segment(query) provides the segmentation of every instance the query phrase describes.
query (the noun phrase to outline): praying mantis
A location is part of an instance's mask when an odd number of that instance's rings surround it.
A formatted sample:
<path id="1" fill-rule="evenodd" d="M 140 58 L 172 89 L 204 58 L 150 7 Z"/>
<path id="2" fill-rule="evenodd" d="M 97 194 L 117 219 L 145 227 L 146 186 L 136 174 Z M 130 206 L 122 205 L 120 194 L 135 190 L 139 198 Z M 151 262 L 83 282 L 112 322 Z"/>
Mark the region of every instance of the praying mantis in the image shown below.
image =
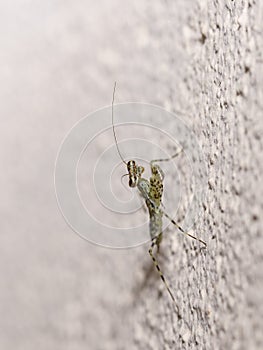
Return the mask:
<path id="1" fill-rule="evenodd" d="M 111 115 L 112 117 L 112 128 L 117 151 L 122 161 L 126 166 L 129 178 L 129 187 L 133 188 L 137 188 L 140 194 L 143 198 L 147 207 L 149 215 L 149 231 L 151 239 L 151 245 L 149 249 L 149 254 L 168 292 L 178 311 L 178 307 L 176 303 L 175 298 L 161 270 L 157 259 L 153 252 L 155 247 L 157 248 L 157 254 L 162 240 L 162 225 L 164 216 L 182 233 L 201 243 L 206 247 L 206 243 L 199 238 L 194 236 L 187 232 L 167 214 L 162 203 L 163 189 L 164 173 L 160 166 L 156 163 L 169 161 L 178 156 L 182 151 L 182 149 L 175 154 L 168 158 L 151 160 L 150 163 L 151 175 L 149 179 L 143 178 L 144 167 L 136 163 L 135 160 L 130 160 L 126 162 L 121 153 L 118 145 L 114 123 L 114 112 L 113 114 L 115 92 L 116 88 L 116 82 L 115 82 L 113 91 Z"/>

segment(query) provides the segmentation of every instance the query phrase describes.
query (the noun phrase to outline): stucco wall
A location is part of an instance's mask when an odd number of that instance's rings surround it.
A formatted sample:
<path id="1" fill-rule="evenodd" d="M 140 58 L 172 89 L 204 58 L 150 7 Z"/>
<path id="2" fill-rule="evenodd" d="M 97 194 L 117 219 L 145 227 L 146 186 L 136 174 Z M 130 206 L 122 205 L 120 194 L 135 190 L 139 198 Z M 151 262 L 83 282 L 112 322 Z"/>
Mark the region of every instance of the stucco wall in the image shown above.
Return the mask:
<path id="1" fill-rule="evenodd" d="M 2 111 L 1 140 L 1 220 L 0 349 L 77 349 L 262 349 L 262 227 L 263 187 L 261 181 L 262 167 L 262 59 L 262 3 L 250 0 L 238 1 L 145 1 L 124 3 L 118 0 L 94 2 L 79 2 L 58 1 L 15 1 L 1 4 L 1 107 Z M 117 102 L 138 101 L 159 105 L 173 112 L 177 110 L 186 112 L 184 119 L 198 137 L 208 171 L 207 194 L 200 208 L 200 216 L 194 228 L 207 241 L 208 249 L 200 251 L 198 244 L 169 230 L 162 243 L 161 265 L 174 292 L 183 317 L 179 321 L 148 255 L 148 245 L 126 250 L 111 250 L 90 244 L 73 233 L 64 221 L 57 207 L 53 183 L 54 163 L 59 146 L 65 134 L 80 118 L 96 109 L 110 104 L 113 84 L 116 79 L 118 83 Z M 134 218 L 131 214 L 127 224 L 132 224 Z M 170 189 L 168 176 L 164 187 Z"/>

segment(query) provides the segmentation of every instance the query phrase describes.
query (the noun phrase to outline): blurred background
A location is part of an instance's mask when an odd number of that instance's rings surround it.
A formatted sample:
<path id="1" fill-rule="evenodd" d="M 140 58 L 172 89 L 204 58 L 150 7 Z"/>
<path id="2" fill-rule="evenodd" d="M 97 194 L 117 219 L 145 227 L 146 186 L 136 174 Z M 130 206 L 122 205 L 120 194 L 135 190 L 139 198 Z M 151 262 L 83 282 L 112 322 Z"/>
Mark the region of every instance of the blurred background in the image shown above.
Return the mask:
<path id="1" fill-rule="evenodd" d="M 259 349 L 262 341 L 260 303 L 262 256 L 259 252 L 260 215 L 262 211 L 262 184 L 258 182 L 262 169 L 262 121 L 262 39 L 262 8 L 247 0 L 237 5 L 233 2 L 175 1 L 134 2 L 108 1 L 63 1 L 16 0 L 0 3 L 1 48 L 0 61 L 1 89 L 1 123 L 0 134 L 1 180 L 0 309 L 0 349 L 36 349 L 187 349 Z M 170 303 L 148 257 L 148 245 L 126 250 L 113 250 L 93 245 L 82 239 L 69 228 L 58 209 L 54 187 L 54 167 L 57 153 L 64 136 L 81 118 L 97 109 L 110 105 L 114 81 L 118 82 L 116 102 L 138 101 L 159 105 L 172 112 L 176 110 L 186 112 L 185 120 L 199 136 L 209 169 L 208 198 L 204 204 L 198 230 L 210 244 L 210 257 L 196 252 L 196 245 L 176 236 L 169 237 L 164 245 L 163 265 L 186 317 L 179 322 L 172 312 Z M 247 263 L 243 267 L 242 256 Z"/>

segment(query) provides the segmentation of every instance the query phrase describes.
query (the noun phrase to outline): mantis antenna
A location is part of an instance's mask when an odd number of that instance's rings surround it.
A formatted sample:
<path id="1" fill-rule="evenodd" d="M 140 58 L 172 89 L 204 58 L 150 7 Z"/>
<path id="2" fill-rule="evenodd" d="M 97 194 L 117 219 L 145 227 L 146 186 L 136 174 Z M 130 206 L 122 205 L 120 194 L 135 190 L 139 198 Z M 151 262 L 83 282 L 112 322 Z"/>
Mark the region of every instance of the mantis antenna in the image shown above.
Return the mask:
<path id="1" fill-rule="evenodd" d="M 121 159 L 123 163 L 127 165 L 127 164 L 122 156 L 120 151 L 119 148 L 116 135 L 115 130 L 114 122 L 114 118 L 113 115 L 114 115 L 113 111 L 114 101 L 116 86 L 116 82 L 115 81 L 114 85 L 112 101 L 112 127 L 115 141 L 117 149 L 118 152 Z"/>

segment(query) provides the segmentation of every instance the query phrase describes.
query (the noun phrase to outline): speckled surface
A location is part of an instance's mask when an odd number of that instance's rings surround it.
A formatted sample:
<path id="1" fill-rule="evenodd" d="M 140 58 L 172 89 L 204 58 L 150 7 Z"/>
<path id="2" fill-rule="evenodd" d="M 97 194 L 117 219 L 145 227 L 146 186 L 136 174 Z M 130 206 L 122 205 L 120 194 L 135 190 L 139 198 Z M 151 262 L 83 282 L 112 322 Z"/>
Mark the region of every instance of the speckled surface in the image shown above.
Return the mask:
<path id="1" fill-rule="evenodd" d="M 259 349 L 263 348 L 262 315 L 263 264 L 262 223 L 263 191 L 262 180 L 262 90 L 263 79 L 262 70 L 262 3 L 251 0 L 237 1 L 144 1 L 124 4 L 118 0 L 94 2 L 38 1 L 15 1 L 1 4 L 1 116 L 1 185 L 0 304 L 0 348 L 9 350 L 32 349 L 114 350 L 119 349 Z M 161 264 L 173 289 L 183 317 L 179 321 L 157 275 L 151 268 L 147 245 L 134 249 L 116 251 L 91 245 L 74 234 L 63 220 L 56 203 L 53 184 L 54 163 L 61 140 L 75 122 L 88 113 L 110 103 L 113 83 L 118 80 L 118 101 L 141 101 L 160 105 L 171 111 L 181 110 L 192 116 L 184 118 L 198 136 L 208 168 L 207 195 L 200 210 L 200 217 L 194 229 L 209 243 L 207 251 L 200 251 L 197 244 L 179 235 L 166 234 L 162 245 Z M 169 189 L 169 176 L 165 186 Z"/>

